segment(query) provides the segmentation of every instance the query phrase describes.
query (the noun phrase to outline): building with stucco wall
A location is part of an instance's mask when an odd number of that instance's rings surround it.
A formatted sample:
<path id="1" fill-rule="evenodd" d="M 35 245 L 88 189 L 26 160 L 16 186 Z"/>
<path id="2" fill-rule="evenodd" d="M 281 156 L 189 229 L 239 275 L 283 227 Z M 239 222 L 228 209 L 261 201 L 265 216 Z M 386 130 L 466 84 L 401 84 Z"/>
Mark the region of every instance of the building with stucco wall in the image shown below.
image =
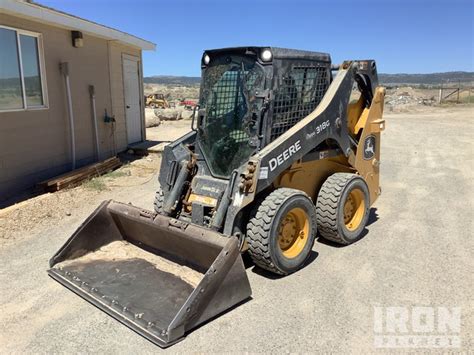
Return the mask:
<path id="1" fill-rule="evenodd" d="M 28 1 L 2 0 L 0 11 L 0 201 L 40 181 L 80 166 L 110 157 L 126 149 L 128 145 L 145 139 L 142 56 L 142 50 L 155 50 L 155 44 L 126 33 Z"/>

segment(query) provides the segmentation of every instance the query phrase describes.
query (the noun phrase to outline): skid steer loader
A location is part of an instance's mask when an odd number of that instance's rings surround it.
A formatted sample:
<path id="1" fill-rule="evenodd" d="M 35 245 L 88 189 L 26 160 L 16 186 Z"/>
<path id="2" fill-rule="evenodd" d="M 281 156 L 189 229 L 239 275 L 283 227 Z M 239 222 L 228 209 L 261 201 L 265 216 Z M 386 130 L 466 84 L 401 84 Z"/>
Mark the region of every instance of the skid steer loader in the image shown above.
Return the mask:
<path id="1" fill-rule="evenodd" d="M 293 273 L 303 266 L 309 257 L 317 235 L 335 243 L 350 244 L 361 238 L 369 215 L 369 209 L 379 195 L 380 133 L 384 128 L 382 116 L 385 89 L 379 86 L 374 60 L 346 61 L 334 67 L 328 54 L 270 47 L 246 47 L 204 51 L 201 62 L 202 78 L 199 104 L 196 108 L 191 131 L 165 148 L 159 176 L 160 189 L 156 193 L 154 212 L 112 201 L 103 202 L 50 260 L 50 276 L 145 337 L 163 347 L 174 344 L 193 328 L 250 298 L 251 291 L 241 254 L 247 251 L 256 266 L 280 275 Z"/>

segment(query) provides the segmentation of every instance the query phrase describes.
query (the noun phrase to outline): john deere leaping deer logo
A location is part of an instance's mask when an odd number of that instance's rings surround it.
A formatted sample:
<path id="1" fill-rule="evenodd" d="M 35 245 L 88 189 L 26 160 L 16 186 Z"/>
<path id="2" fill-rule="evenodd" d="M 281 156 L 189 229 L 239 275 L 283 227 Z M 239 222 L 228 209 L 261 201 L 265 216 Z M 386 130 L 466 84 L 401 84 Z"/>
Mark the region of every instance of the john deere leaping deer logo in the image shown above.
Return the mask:
<path id="1" fill-rule="evenodd" d="M 375 155 L 375 136 L 371 135 L 367 137 L 366 138 L 364 142 L 364 159 L 367 160 L 371 160 Z"/>

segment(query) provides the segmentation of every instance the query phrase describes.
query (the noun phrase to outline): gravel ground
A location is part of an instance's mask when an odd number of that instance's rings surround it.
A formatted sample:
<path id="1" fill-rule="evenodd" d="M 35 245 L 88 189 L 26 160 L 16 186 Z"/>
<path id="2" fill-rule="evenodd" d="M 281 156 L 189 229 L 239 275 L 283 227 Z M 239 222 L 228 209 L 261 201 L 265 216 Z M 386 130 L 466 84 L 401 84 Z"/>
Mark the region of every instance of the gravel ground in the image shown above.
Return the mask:
<path id="1" fill-rule="evenodd" d="M 162 121 L 159 127 L 152 127 L 147 129 L 147 139 L 151 141 L 162 142 L 170 142 L 175 140 L 179 138 L 185 134 L 190 131 L 191 121 L 189 120 L 181 120 L 177 121 Z"/>
<path id="2" fill-rule="evenodd" d="M 183 341 L 166 350 L 173 353 L 246 352 L 309 352 L 372 353 L 381 350 L 374 347 L 374 307 L 403 306 L 461 307 L 461 350 L 467 353 L 473 349 L 473 260 L 474 244 L 472 239 L 473 221 L 473 108 L 461 107 L 431 111 L 427 113 L 386 115 L 387 128 L 383 135 L 382 160 L 382 194 L 373 209 L 367 235 L 354 245 L 340 248 L 316 241 L 312 261 L 303 269 L 290 277 L 272 278 L 251 267 L 247 271 L 253 291 L 253 298 L 248 302 L 190 333 Z M 101 200 L 111 198 L 151 209 L 157 179 L 145 180 L 134 186 L 113 187 L 82 199 L 79 194 L 70 195 L 71 199 L 80 199 L 81 203 L 73 204 L 70 216 L 52 214 L 46 221 L 21 232 L 21 228 L 15 231 L 15 237 L 0 246 L 0 255 L 3 265 L 0 271 L 0 351 L 20 353 L 150 353 L 160 351 L 157 347 L 50 279 L 46 273 L 48 260 Z M 123 176 L 123 185 L 129 180 Z"/>
<path id="3" fill-rule="evenodd" d="M 56 226 L 60 227 L 72 220 L 78 215 L 82 216 L 81 211 L 89 211 L 104 200 L 123 198 L 128 202 L 128 196 L 142 193 L 147 196 L 149 201 L 153 201 L 153 194 L 149 198 L 147 183 L 152 187 L 156 182 L 154 176 L 160 165 L 162 159 L 157 155 L 151 155 L 142 159 L 132 160 L 136 157 L 131 156 L 132 161 L 124 164 L 121 168 L 103 176 L 91 180 L 78 187 L 57 192 L 37 196 L 26 203 L 21 203 L 21 208 L 11 207 L 0 211 L 0 247 L 4 246 L 29 237 L 31 233 L 35 233 L 45 228 Z"/>

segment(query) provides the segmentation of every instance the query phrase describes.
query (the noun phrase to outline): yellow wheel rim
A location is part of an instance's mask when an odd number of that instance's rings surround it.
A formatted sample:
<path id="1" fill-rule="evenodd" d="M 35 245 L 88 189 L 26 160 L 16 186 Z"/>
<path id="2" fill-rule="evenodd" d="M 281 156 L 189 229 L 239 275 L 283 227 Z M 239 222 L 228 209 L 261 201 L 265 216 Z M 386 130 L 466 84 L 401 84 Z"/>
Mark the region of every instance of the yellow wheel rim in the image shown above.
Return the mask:
<path id="1" fill-rule="evenodd" d="M 359 189 L 353 189 L 348 195 L 346 200 L 344 204 L 344 211 L 343 209 L 344 217 L 344 221 L 345 225 L 348 230 L 353 231 L 357 229 L 360 225 L 364 217 L 365 211 L 365 202 L 364 193 Z"/>
<path id="2" fill-rule="evenodd" d="M 302 252 L 309 238 L 310 226 L 308 215 L 302 208 L 292 208 L 280 222 L 278 240 L 279 246 L 284 256 L 288 258 L 295 258 Z"/>

